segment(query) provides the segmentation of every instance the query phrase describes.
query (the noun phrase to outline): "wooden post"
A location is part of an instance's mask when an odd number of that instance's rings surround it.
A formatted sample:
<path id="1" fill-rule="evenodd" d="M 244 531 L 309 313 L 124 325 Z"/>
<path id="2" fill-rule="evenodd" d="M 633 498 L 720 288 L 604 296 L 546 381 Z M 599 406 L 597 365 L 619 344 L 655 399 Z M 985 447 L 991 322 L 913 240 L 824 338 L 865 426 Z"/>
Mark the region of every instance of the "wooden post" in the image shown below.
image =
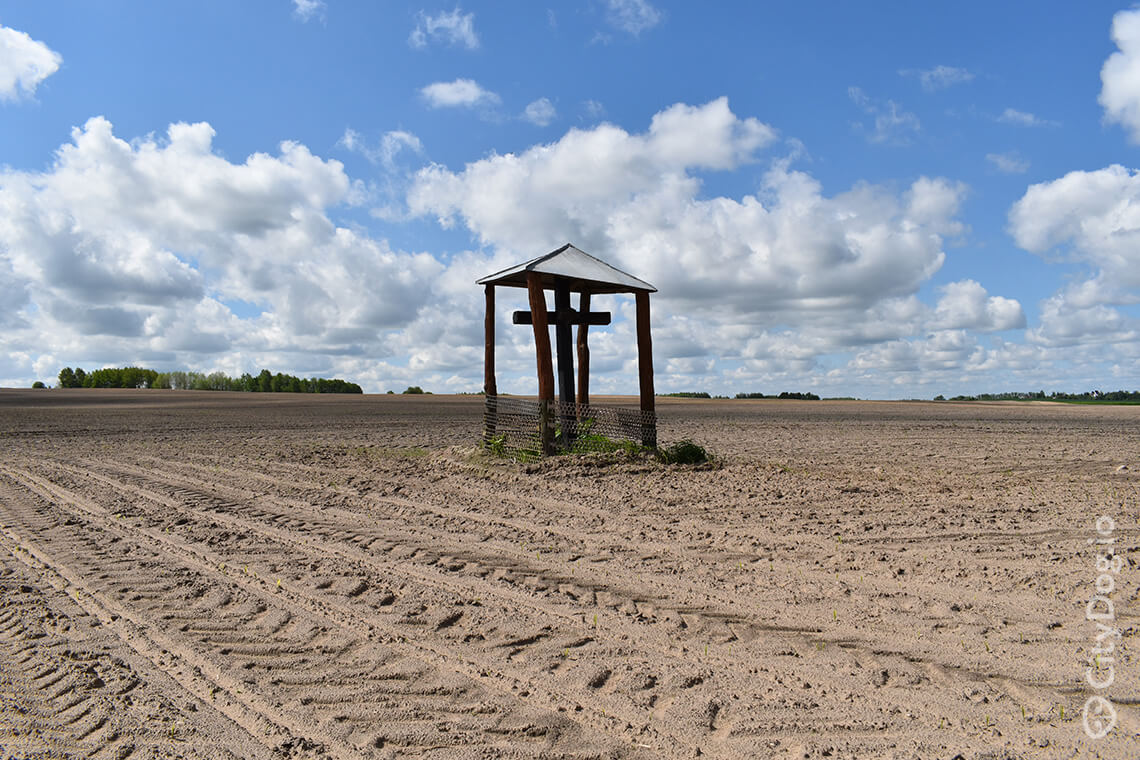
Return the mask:
<path id="1" fill-rule="evenodd" d="M 485 379 L 484 392 L 487 397 L 497 396 L 497 391 L 495 371 L 495 298 L 494 285 L 488 283 L 485 287 Z"/>
<path id="2" fill-rule="evenodd" d="M 572 344 L 570 319 L 572 310 L 568 283 L 556 277 L 555 286 L 555 311 L 557 318 L 555 325 L 557 358 L 558 362 L 558 394 L 560 403 L 573 404 L 575 400 L 574 383 L 574 358 L 571 348 Z"/>
<path id="3" fill-rule="evenodd" d="M 537 370 L 539 385 L 540 422 L 542 447 L 544 455 L 552 452 L 553 430 L 553 421 L 550 416 L 551 403 L 554 399 L 554 379 L 550 340 L 546 315 L 546 303 L 542 283 L 541 273 L 528 272 L 526 276 L 536 349 Z"/>
<path id="4" fill-rule="evenodd" d="M 493 284 L 486 284 L 485 289 L 485 336 L 484 433 L 484 443 L 489 446 L 496 433 L 497 413 L 497 392 L 495 372 L 495 296 Z"/>
<path id="5" fill-rule="evenodd" d="M 578 364 L 578 388 L 577 401 L 579 405 L 589 405 L 589 373 L 588 322 L 584 321 L 578 327 L 576 344 Z M 579 312 L 584 315 L 589 314 L 591 295 L 586 292 L 580 293 Z"/>
<path id="6" fill-rule="evenodd" d="M 550 339 L 546 314 L 546 303 L 540 273 L 527 272 L 527 281 L 529 301 L 532 314 L 532 322 L 536 345 L 539 398 L 545 400 L 554 400 L 554 381 Z"/>
<path id="7" fill-rule="evenodd" d="M 641 411 L 653 419 L 653 423 L 643 422 L 642 429 L 642 443 L 646 446 L 656 446 L 655 403 L 651 334 L 650 329 L 650 315 L 649 292 L 637 291 L 635 295 L 636 317 L 636 327 L 638 351 L 640 402 Z"/>
<path id="8" fill-rule="evenodd" d="M 555 311 L 556 316 L 555 331 L 558 371 L 558 396 L 561 408 L 561 424 L 560 445 L 566 449 L 571 447 L 575 437 L 576 415 L 571 415 L 565 410 L 575 402 L 574 379 L 574 357 L 572 349 L 571 300 L 568 282 L 560 277 L 555 277 L 554 289 Z"/>

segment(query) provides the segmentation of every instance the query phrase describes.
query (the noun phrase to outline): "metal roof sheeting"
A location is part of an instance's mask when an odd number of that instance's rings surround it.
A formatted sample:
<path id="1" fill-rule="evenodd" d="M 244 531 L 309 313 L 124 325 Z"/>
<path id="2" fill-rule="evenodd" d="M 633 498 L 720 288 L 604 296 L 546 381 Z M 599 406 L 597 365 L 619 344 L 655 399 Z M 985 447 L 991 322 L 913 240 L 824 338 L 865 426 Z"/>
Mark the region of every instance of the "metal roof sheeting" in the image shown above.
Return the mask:
<path id="1" fill-rule="evenodd" d="M 554 288 L 554 277 L 561 277 L 570 280 L 570 291 L 594 294 L 648 292 L 657 292 L 655 287 L 584 252 L 569 243 L 552 252 L 478 280 L 478 284 L 487 284 L 527 288 L 526 276 L 528 272 L 541 273 L 544 288 Z"/>

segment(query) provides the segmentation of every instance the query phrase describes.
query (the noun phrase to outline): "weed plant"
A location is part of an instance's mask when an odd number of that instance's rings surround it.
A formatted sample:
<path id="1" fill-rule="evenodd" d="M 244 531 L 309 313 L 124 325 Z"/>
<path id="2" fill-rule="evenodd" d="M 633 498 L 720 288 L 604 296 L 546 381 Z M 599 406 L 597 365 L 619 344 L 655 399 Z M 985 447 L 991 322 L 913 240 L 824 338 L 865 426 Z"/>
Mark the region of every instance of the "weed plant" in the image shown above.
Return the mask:
<path id="1" fill-rule="evenodd" d="M 613 439 L 591 430 L 593 420 L 587 420 L 580 424 L 577 435 L 569 448 L 557 448 L 554 455 L 617 455 L 629 461 L 651 456 L 666 465 L 697 465 L 716 463 L 716 457 L 702 446 L 688 439 L 684 439 L 665 447 L 647 447 L 629 439 Z M 518 448 L 509 447 L 506 434 L 490 436 L 483 443 L 483 447 L 493 456 L 500 458 L 509 458 L 522 463 L 536 462 L 543 458 L 537 445 Z"/>

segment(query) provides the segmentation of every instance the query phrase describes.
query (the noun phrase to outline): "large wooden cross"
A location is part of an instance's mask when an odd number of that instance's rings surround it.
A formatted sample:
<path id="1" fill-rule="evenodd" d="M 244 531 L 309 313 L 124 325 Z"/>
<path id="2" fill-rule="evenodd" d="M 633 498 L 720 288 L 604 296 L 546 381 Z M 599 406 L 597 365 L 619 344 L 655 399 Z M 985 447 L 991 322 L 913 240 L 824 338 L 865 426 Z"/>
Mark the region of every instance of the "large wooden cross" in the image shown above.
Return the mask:
<path id="1" fill-rule="evenodd" d="M 558 372 L 559 402 L 564 403 L 588 403 L 588 386 L 589 358 L 587 338 L 588 327 L 610 325 L 612 315 L 608 312 L 590 312 L 590 294 L 582 292 L 578 311 L 571 308 L 569 283 L 556 280 L 554 289 L 555 301 L 555 311 L 542 309 L 536 326 L 533 311 L 515 311 L 512 316 L 512 323 L 518 325 L 534 325 L 537 329 L 554 324 Z M 575 394 L 574 369 L 574 359 L 571 349 L 571 326 L 578 326 L 577 344 L 580 394 Z"/>
<path id="2" fill-rule="evenodd" d="M 590 311 L 591 294 L 634 294 L 641 419 L 641 435 L 643 446 L 656 446 L 655 408 L 649 298 L 654 286 L 614 268 L 568 244 L 545 256 L 479 280 L 485 287 L 485 367 L 484 390 L 487 397 L 484 432 L 485 440 L 491 441 L 495 435 L 498 397 L 495 370 L 495 285 L 527 288 L 530 310 L 515 312 L 512 320 L 515 324 L 532 325 L 535 342 L 543 454 L 553 453 L 554 415 L 562 418 L 562 441 L 564 445 L 573 441 L 578 415 L 586 413 L 590 403 L 588 330 L 589 325 L 610 325 L 611 314 Z M 556 400 L 554 365 L 549 327 L 552 323 L 556 328 L 558 367 L 558 399 L 563 409 L 552 412 L 552 403 Z M 577 390 L 575 386 L 575 363 L 571 345 L 571 329 L 577 325 Z M 544 289 L 555 290 L 555 310 L 548 311 Z M 580 294 L 579 309 L 572 309 L 571 290 Z M 563 271 L 542 271 L 539 266 L 549 266 L 553 260 Z"/>

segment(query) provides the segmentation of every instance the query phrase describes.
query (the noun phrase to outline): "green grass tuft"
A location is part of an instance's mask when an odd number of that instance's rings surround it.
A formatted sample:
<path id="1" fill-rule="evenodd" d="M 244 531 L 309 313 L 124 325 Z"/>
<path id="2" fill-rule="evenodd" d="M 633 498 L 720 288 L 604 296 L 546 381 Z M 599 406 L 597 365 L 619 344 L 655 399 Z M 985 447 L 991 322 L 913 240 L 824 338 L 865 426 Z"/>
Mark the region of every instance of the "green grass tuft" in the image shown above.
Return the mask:
<path id="1" fill-rule="evenodd" d="M 702 464 L 712 461 L 712 457 L 706 449 L 690 440 L 684 439 L 666 447 L 657 449 L 657 457 L 666 464 Z"/>

